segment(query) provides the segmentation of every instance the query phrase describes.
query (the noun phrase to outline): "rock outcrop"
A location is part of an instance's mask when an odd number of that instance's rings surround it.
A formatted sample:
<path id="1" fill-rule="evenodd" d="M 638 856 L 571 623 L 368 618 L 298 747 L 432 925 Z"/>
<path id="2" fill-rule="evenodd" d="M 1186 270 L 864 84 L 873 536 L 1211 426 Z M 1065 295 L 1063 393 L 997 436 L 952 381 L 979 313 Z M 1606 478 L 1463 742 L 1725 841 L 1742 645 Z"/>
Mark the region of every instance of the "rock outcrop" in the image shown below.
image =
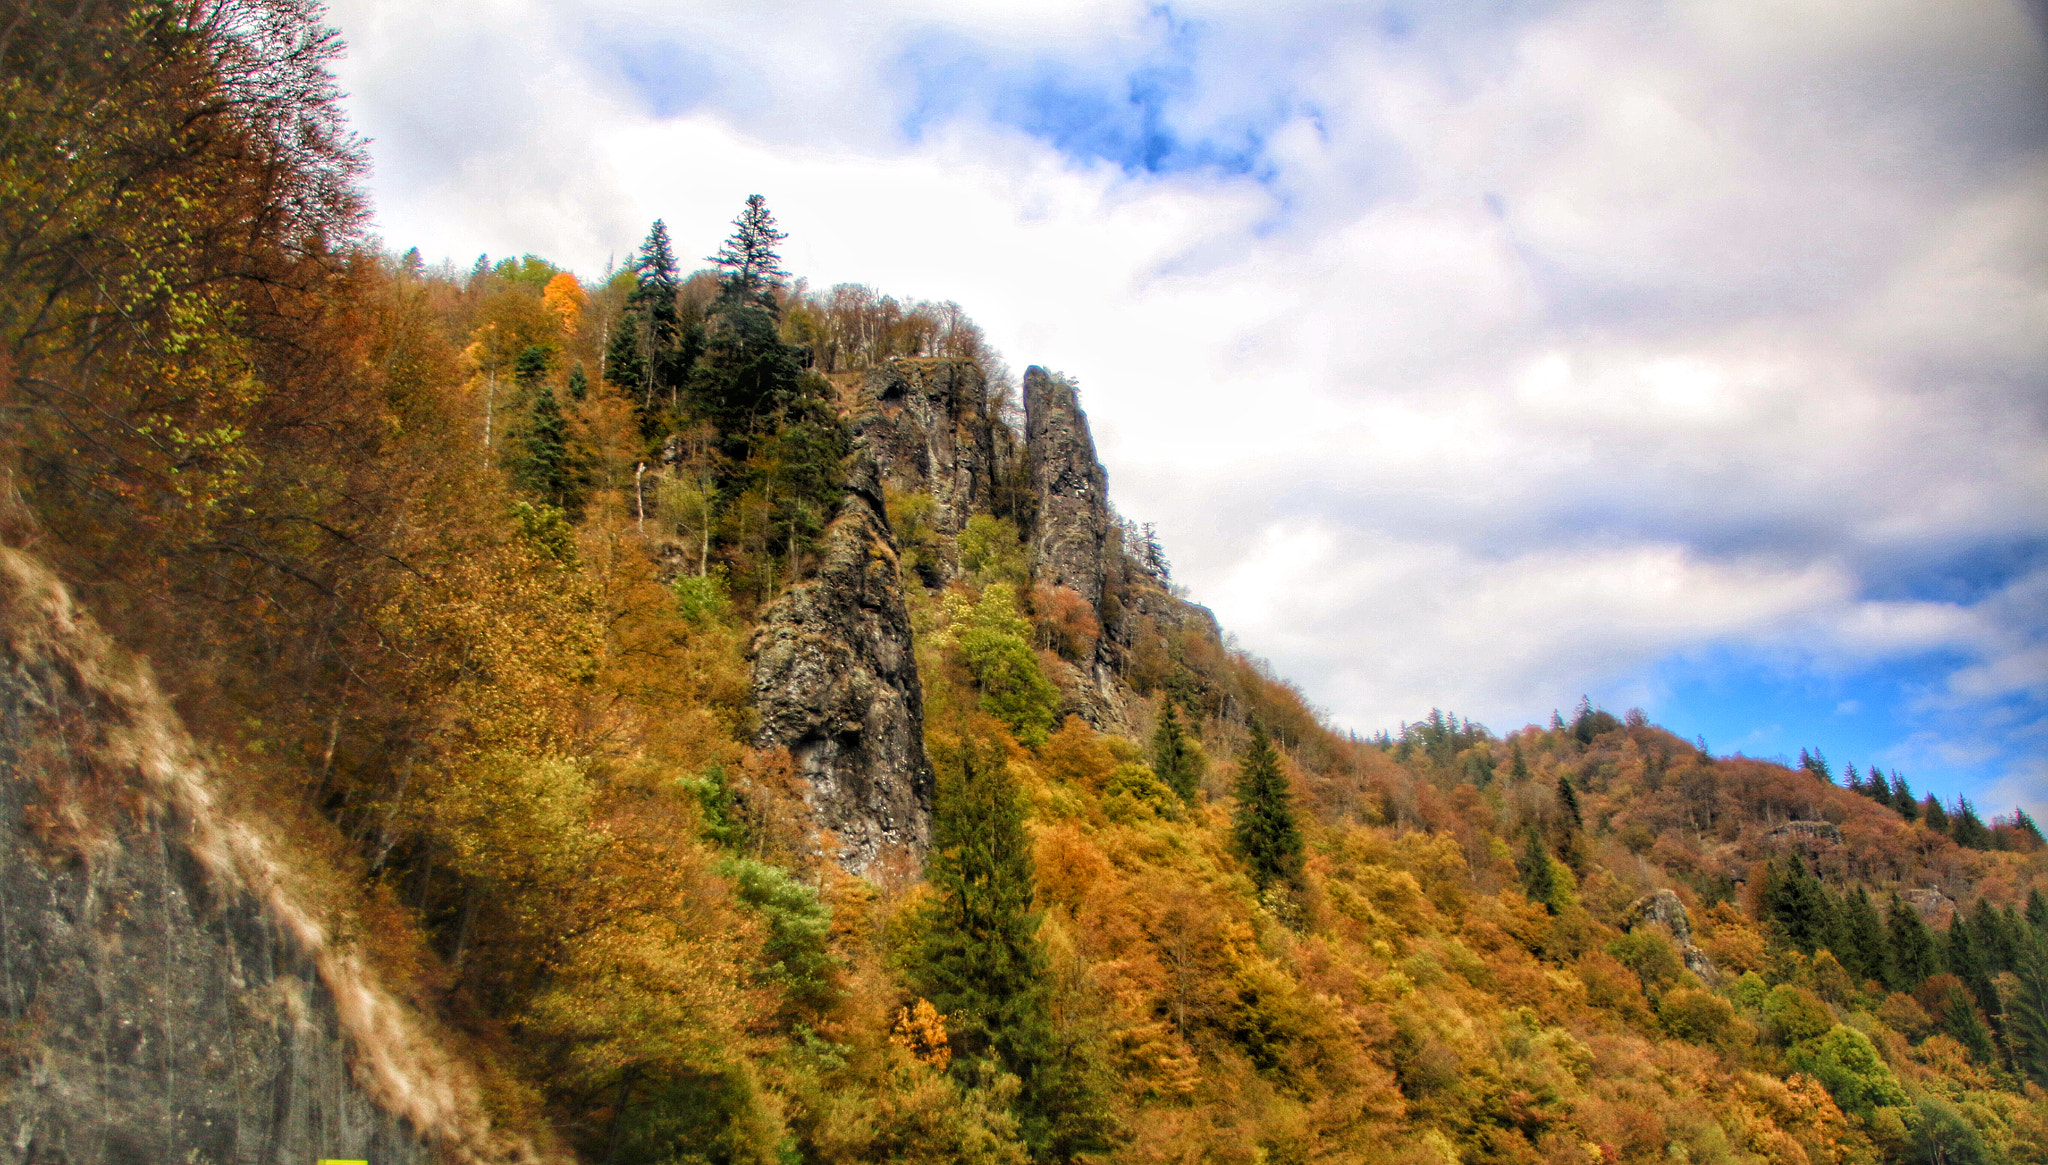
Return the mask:
<path id="1" fill-rule="evenodd" d="M 1800 840 L 1839 844 L 1842 840 L 1840 829 L 1832 823 L 1819 820 L 1792 820 L 1771 829 L 1766 836 L 1773 841 Z"/>
<path id="2" fill-rule="evenodd" d="M 826 534 L 823 562 L 815 576 L 790 588 L 765 611 L 749 645 L 754 703 L 761 720 L 755 743 L 762 748 L 786 747 L 807 785 L 806 800 L 818 823 L 835 835 L 838 862 L 852 873 L 872 873 L 895 857 L 918 861 L 928 847 L 933 774 L 924 750 L 922 698 L 908 616 L 900 588 L 896 550 L 885 513 L 877 465 L 863 442 L 857 444 L 848 492 Z"/>
<path id="3" fill-rule="evenodd" d="M 1923 922 L 1937 929 L 1945 929 L 1956 914 L 1956 903 L 1938 888 L 1927 887 L 1902 890 L 1898 893 L 1905 904 L 1914 910 Z"/>
<path id="4" fill-rule="evenodd" d="M 1687 910 L 1678 895 L 1670 889 L 1659 889 L 1638 899 L 1627 908 L 1624 917 L 1630 931 L 1645 926 L 1655 926 L 1665 931 L 1677 946 L 1684 966 L 1710 985 L 1719 974 L 1708 955 L 1695 944 Z"/>
<path id="5" fill-rule="evenodd" d="M 218 807 L 208 771 L 155 686 L 129 667 L 74 609 L 60 584 L 25 556 L 0 548 L 0 1163 L 125 1162 L 309 1163 L 325 1157 L 399 1165 L 432 1160 L 530 1162 L 542 1159 L 525 1140 L 492 1128 L 471 1073 L 436 1046 L 418 1020 L 378 985 L 357 956 L 336 947 L 290 889 L 289 861 Z"/>
<path id="6" fill-rule="evenodd" d="M 1026 371 L 1023 384 L 1026 425 L 1025 454 L 1037 508 L 1029 543 L 1040 584 L 1069 587 L 1100 610 L 1111 566 L 1113 520 L 1110 513 L 1107 476 L 1096 455 L 1088 423 L 1071 386 L 1035 365 Z"/>
<path id="7" fill-rule="evenodd" d="M 852 431 L 868 448 L 884 481 L 898 490 L 928 492 L 934 501 L 933 526 L 938 533 L 957 536 L 973 514 L 991 509 L 998 469 L 995 423 L 991 417 L 984 375 L 978 364 L 968 360 L 899 358 L 867 374 L 851 416 Z"/>

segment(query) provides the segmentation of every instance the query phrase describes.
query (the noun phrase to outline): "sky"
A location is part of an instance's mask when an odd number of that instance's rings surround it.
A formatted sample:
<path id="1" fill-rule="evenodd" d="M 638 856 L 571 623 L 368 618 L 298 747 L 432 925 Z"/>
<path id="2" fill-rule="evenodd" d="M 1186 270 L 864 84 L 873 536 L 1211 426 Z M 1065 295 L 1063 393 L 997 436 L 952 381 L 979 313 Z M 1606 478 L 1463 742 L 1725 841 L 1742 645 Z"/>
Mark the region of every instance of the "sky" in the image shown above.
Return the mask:
<path id="1" fill-rule="evenodd" d="M 627 257 L 659 216 L 684 256 L 712 254 L 747 194 L 762 193 L 786 231 L 785 264 L 815 287 L 859 281 L 900 297 L 958 301 L 1016 370 L 1038 363 L 1076 379 L 1121 513 L 1157 526 L 1178 581 L 1340 727 L 1371 734 L 1446 708 L 1504 732 L 1578 703 L 1632 708 L 1717 752 L 1879 765 L 1985 812 L 2048 812 L 2048 0 L 1608 0 L 1419 4 L 929 0 L 682 2 L 336 0 L 329 13 L 351 48 L 338 69 L 356 129 L 371 139 L 376 230 L 388 245 L 458 262 L 534 252 L 593 278 Z"/>

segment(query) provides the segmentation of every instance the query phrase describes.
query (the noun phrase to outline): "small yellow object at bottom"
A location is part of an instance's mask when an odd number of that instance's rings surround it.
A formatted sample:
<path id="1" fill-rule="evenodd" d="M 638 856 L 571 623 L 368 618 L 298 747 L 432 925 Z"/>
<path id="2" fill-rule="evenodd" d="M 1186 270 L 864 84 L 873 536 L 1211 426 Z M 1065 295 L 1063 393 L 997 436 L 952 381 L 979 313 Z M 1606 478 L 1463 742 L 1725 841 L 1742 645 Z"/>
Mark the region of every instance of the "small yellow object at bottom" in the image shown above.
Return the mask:
<path id="1" fill-rule="evenodd" d="M 320 1159 L 315 1165 L 368 1165 L 368 1161 L 356 1160 L 328 1159 Z"/>

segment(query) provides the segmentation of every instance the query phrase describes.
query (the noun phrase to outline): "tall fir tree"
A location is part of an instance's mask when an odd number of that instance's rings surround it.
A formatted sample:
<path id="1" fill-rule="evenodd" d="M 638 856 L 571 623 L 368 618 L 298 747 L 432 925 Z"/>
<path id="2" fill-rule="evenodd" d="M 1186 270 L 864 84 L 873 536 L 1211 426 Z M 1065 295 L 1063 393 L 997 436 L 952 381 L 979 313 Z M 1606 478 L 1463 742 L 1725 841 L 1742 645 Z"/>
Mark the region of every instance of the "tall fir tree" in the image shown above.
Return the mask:
<path id="1" fill-rule="evenodd" d="M 1890 806 L 1893 802 L 1892 789 L 1881 771 L 1873 764 L 1862 790 L 1865 795 L 1882 805 Z"/>
<path id="2" fill-rule="evenodd" d="M 636 402 L 644 432 L 651 436 L 661 428 L 659 417 L 664 409 L 672 411 L 679 405 L 678 390 L 687 370 L 677 367 L 676 350 L 679 328 L 677 296 L 680 287 L 679 272 L 665 223 L 657 218 L 631 265 L 637 281 L 627 300 L 627 315 L 633 320 L 632 337 L 642 384 Z"/>
<path id="3" fill-rule="evenodd" d="M 1511 742 L 1510 749 L 1510 777 L 1518 784 L 1525 782 L 1530 778 L 1530 771 L 1519 740 Z"/>
<path id="4" fill-rule="evenodd" d="M 2016 945 L 2017 936 L 2008 930 L 2007 918 L 1985 898 L 1980 897 L 1970 913 L 1969 922 L 1973 942 L 1987 974 L 1992 976 L 2013 970 L 2017 954 Z"/>
<path id="5" fill-rule="evenodd" d="M 1192 756 L 1186 735 L 1181 725 L 1173 701 L 1169 698 L 1166 702 L 1152 739 L 1152 758 L 1156 774 L 1186 803 L 1193 804 L 1198 791 Z"/>
<path id="6" fill-rule="evenodd" d="M 1814 876 L 1801 855 L 1794 853 L 1770 864 L 1763 899 L 1769 930 L 1779 941 L 1809 955 L 1827 945 L 1836 931 L 1835 909 L 1830 895 L 1823 884 Z"/>
<path id="7" fill-rule="evenodd" d="M 1294 816 L 1291 791 L 1263 726 L 1256 721 L 1251 724 L 1250 738 L 1240 762 L 1236 787 L 1237 805 L 1234 812 L 1234 839 L 1261 892 L 1276 884 L 1292 884 L 1298 880 L 1304 859 L 1304 842 Z"/>
<path id="8" fill-rule="evenodd" d="M 1895 769 L 1891 774 L 1892 806 L 1908 823 L 1917 820 L 1919 816 L 1919 805 L 1912 792 L 1908 783 Z"/>
<path id="9" fill-rule="evenodd" d="M 2039 933 L 2028 933 L 2018 945 L 2014 971 L 2018 986 L 2006 1010 L 2007 1037 L 2017 1071 L 2026 1078 L 2048 1089 L 2048 940 Z"/>
<path id="10" fill-rule="evenodd" d="M 1915 910 L 1909 906 L 1895 893 L 1891 899 L 1887 913 L 1888 960 L 1892 975 L 1889 985 L 1895 990 L 1911 990 L 1938 971 L 1938 958 L 1932 935 Z"/>
<path id="11" fill-rule="evenodd" d="M 1968 988 L 1977 1005 L 1990 1015 L 1998 1013 L 1998 998 L 1986 965 L 1983 952 L 1976 940 L 1973 928 L 1959 912 L 1943 936 L 1941 956 L 1944 966 Z"/>
<path id="12" fill-rule="evenodd" d="M 1950 827 L 1948 815 L 1944 807 L 1936 796 L 1929 794 L 1921 804 L 1921 818 L 1928 828 L 1938 833 L 1947 834 Z"/>
<path id="13" fill-rule="evenodd" d="M 1990 831 L 1984 824 L 1967 798 L 1960 798 L 1949 826 L 1949 833 L 1958 844 L 1968 848 L 1986 850 L 1991 849 L 1993 839 Z"/>
<path id="14" fill-rule="evenodd" d="M 747 197 L 741 213 L 733 222 L 734 230 L 711 260 L 722 272 L 724 286 L 723 294 L 741 300 L 757 302 L 770 307 L 774 305 L 773 295 L 789 278 L 776 249 L 788 236 L 779 229 L 761 194 L 754 194 Z"/>
<path id="15" fill-rule="evenodd" d="M 938 751 L 941 774 L 935 799 L 927 880 L 934 894 L 926 911 L 919 969 L 926 997 L 946 1016 L 957 1070 L 971 1076 L 976 1062 L 993 1061 L 1021 1081 L 1016 1106 L 1022 1136 L 1039 1161 L 1063 1161 L 1106 1144 L 1106 1120 L 1100 1069 L 1074 1040 L 1063 1038 L 1052 1014 L 1046 955 L 1037 933 L 1042 918 L 1033 908 L 1033 863 L 1017 787 L 999 748 L 969 743 Z"/>
<path id="16" fill-rule="evenodd" d="M 551 384 L 542 383 L 533 404 L 527 428 L 520 441 L 514 467 L 515 484 L 527 492 L 570 515 L 580 512 L 582 500 L 580 485 L 569 447 L 566 421 Z"/>
<path id="17" fill-rule="evenodd" d="M 2038 887 L 2031 890 L 2028 897 L 2024 914 L 2024 918 L 2028 925 L 2044 938 L 2048 938 L 2048 897 Z"/>
<path id="18" fill-rule="evenodd" d="M 1884 982 L 1886 978 L 1886 936 L 1883 921 L 1864 887 L 1859 886 L 1853 896 L 1846 897 L 1839 912 L 1838 935 L 1834 949 L 1841 961 L 1859 980 Z"/>
<path id="19" fill-rule="evenodd" d="M 1556 912 L 1557 885 L 1556 874 L 1547 848 L 1544 844 L 1539 830 L 1533 824 L 1527 829 L 1523 853 L 1518 857 L 1517 866 L 1526 896 L 1532 903 L 1539 903 L 1552 913 Z"/>

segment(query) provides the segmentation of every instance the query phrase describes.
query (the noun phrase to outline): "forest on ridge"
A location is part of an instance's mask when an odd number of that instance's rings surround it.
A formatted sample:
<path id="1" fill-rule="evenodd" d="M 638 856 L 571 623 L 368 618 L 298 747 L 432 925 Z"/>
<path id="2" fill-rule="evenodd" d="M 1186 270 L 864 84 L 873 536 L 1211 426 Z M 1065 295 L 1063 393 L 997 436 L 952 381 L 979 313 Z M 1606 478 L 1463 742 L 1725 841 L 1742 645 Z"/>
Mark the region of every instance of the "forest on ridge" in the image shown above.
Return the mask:
<path id="1" fill-rule="evenodd" d="M 535 255 L 436 264 L 368 236 L 361 143 L 350 134 L 329 69 L 343 47 L 311 0 L 86 0 L 10 5 L 0 21 L 1 542 L 49 566 L 111 638 L 152 672 L 219 774 L 222 810 L 274 839 L 320 918 L 478 1079 L 492 1119 L 556 1159 L 623 1165 L 829 1162 L 1976 1163 L 2048 1162 L 2048 846 L 2026 813 L 1917 795 L 1897 771 L 1716 755 L 1645 720 L 1583 702 L 1543 723 L 1500 732 L 1437 710 L 1373 738 L 1333 731 L 1299 690 L 1195 616 L 1151 530 L 1119 519 L 1106 530 L 1098 596 L 1054 580 L 1018 382 L 959 305 L 900 300 L 859 284 L 814 288 L 784 267 L 769 201 L 748 198 L 715 256 L 683 257 L 657 221 L 624 267 L 591 281 Z M 880 376 L 947 376 L 987 387 L 989 470 L 974 511 L 876 474 L 887 537 L 858 549 L 908 619 L 930 789 L 929 851 L 848 873 L 808 798 L 803 757 L 762 743 L 761 628 L 843 568 L 868 474 L 860 423 Z M 2 1014 L 0 1094 L 25 1085 L 33 1058 Z M 86 797 L 66 813 L 121 813 Z"/>

